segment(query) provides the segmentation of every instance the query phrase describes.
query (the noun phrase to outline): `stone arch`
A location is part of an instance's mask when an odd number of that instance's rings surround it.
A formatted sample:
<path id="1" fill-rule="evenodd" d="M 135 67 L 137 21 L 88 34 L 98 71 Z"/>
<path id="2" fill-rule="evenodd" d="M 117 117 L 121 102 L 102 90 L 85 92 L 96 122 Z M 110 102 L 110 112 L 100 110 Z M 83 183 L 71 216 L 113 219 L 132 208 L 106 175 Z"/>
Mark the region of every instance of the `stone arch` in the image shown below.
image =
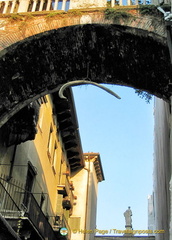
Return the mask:
<path id="1" fill-rule="evenodd" d="M 93 24 L 86 24 L 67 27 L 42 33 L 23 40 L 13 45 L 1 52 L 0 61 L 1 82 L 0 89 L 0 121 L 1 127 L 12 116 L 26 105 L 39 97 L 59 89 L 59 86 L 69 81 L 85 79 L 100 83 L 107 83 L 128 86 L 146 91 L 166 100 L 170 99 L 171 93 L 171 68 L 168 48 L 165 41 L 154 34 L 143 30 L 117 25 Z"/>

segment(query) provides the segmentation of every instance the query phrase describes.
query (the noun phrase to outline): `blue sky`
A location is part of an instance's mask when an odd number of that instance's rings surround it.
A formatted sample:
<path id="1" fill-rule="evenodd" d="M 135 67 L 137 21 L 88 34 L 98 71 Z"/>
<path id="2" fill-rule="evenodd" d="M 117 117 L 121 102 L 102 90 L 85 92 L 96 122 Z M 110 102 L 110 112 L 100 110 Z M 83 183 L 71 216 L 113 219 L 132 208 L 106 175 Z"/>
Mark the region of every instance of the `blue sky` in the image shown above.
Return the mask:
<path id="1" fill-rule="evenodd" d="M 105 85 L 121 96 L 121 101 L 106 92 L 94 86 L 85 85 L 83 86 L 73 87 L 75 101 L 83 150 L 85 152 L 99 152 L 100 154 L 105 177 L 105 181 L 99 183 L 97 216 L 97 229 L 104 230 L 116 229 L 125 230 L 125 219 L 123 215 L 124 211 L 130 206 L 133 213 L 132 220 L 134 230 L 147 230 L 147 204 L 148 206 L 147 198 L 152 192 L 153 152 L 153 127 L 154 123 L 153 116 L 153 100 L 148 104 L 135 93 L 134 89 L 130 88 L 113 85 Z"/>

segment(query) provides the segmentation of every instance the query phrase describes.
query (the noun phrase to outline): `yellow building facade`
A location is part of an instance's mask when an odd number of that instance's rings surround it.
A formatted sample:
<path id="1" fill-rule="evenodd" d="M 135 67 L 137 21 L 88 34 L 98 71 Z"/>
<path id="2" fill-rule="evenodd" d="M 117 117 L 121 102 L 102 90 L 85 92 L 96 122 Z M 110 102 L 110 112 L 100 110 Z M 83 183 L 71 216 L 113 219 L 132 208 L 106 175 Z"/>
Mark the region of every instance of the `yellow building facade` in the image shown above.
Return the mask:
<path id="1" fill-rule="evenodd" d="M 9 239 L 51 240 L 62 239 L 66 240 L 87 239 L 94 239 L 82 234 L 77 236 L 73 234 L 73 228 L 79 218 L 79 229 L 90 229 L 95 228 L 96 216 L 97 184 L 104 179 L 99 154 L 83 154 L 79 133 L 76 112 L 73 98 L 71 90 L 66 91 L 67 99 L 60 99 L 57 93 L 42 97 L 12 118 L 0 131 L 0 233 L 0 237 L 4 240 Z M 1 228 L 3 221 L 6 227 Z M 10 236 L 12 230 L 13 237 Z"/>
<path id="2" fill-rule="evenodd" d="M 28 237 L 28 239 L 44 239 L 48 240 L 61 239 L 70 239 L 70 228 L 68 223 L 70 218 L 75 201 L 75 197 L 73 191 L 74 187 L 70 180 L 71 176 L 84 167 L 84 163 L 82 151 L 73 101 L 71 92 L 68 91 L 69 100 L 61 101 L 56 94 L 45 96 L 37 100 L 34 104 L 39 111 L 37 112 L 38 116 L 38 120 L 36 126 L 37 133 L 34 140 L 29 141 L 21 140 L 28 134 L 25 129 L 24 136 L 16 137 L 15 126 L 15 117 L 9 126 L 5 126 L 1 131 L 0 178 L 0 212 L 21 239 Z M 63 227 L 68 228 L 68 234 L 62 237 L 59 231 Z M 30 118 L 29 114 L 25 118 Z M 23 131 L 21 123 L 21 132 Z M 36 117 L 32 117 L 33 121 Z M 30 112 L 25 111 L 25 114 Z M 17 131 L 17 136 L 20 134 Z"/>

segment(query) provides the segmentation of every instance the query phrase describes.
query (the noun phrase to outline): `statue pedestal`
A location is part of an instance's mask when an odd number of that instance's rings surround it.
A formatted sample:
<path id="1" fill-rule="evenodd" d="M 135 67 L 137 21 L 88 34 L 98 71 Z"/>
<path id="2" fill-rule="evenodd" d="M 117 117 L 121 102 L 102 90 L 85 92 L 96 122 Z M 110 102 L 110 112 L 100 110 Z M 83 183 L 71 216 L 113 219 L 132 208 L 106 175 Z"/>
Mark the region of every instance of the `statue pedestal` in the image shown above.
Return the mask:
<path id="1" fill-rule="evenodd" d="M 125 229 L 126 227 L 125 231 L 126 231 L 124 235 L 122 236 L 129 236 L 127 237 L 134 236 L 133 233 L 132 225 L 125 225 Z"/>

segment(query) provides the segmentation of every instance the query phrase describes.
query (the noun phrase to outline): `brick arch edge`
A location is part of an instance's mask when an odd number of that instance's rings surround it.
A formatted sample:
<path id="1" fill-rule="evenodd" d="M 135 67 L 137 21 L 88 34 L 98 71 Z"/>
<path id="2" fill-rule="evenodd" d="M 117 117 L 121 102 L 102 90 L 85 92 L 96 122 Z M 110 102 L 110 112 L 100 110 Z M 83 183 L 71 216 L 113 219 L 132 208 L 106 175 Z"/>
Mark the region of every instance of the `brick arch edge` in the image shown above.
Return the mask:
<path id="1" fill-rule="evenodd" d="M 42 33 L 28 38 L 13 45 L 1 52 L 0 63 L 1 80 L 0 93 L 0 122 L 1 126 L 11 118 L 14 114 L 34 100 L 41 96 L 52 92 L 58 90 L 61 85 L 69 81 L 85 79 L 100 83 L 107 83 L 128 86 L 146 91 L 159 97 L 168 100 L 171 95 L 171 70 L 170 59 L 167 45 L 155 36 L 146 31 L 118 25 L 96 24 L 87 24 L 67 27 Z"/>

